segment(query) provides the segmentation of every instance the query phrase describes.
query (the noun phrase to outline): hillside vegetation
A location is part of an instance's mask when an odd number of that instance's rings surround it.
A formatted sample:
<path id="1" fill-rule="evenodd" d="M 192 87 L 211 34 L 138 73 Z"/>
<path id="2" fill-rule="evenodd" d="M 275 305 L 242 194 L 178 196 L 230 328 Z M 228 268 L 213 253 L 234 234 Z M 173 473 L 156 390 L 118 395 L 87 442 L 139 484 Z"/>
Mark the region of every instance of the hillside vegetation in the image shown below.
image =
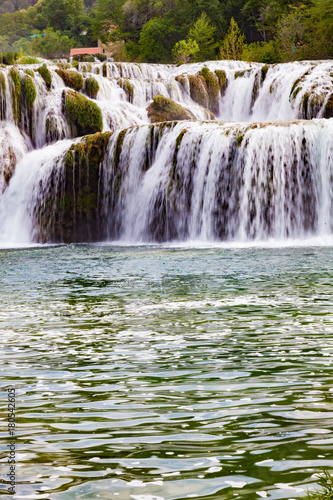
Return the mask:
<path id="1" fill-rule="evenodd" d="M 333 0 L 232 0 L 37 0 L 1 0 L 0 5 L 0 52 L 21 51 L 28 55 L 37 55 L 49 58 L 68 56 L 69 49 L 74 46 L 85 47 L 96 45 L 98 37 L 105 43 L 118 42 L 123 47 L 118 59 L 124 60 L 154 62 L 177 62 L 182 63 L 212 59 L 239 59 L 270 63 L 307 59 L 324 59 L 333 58 Z"/>

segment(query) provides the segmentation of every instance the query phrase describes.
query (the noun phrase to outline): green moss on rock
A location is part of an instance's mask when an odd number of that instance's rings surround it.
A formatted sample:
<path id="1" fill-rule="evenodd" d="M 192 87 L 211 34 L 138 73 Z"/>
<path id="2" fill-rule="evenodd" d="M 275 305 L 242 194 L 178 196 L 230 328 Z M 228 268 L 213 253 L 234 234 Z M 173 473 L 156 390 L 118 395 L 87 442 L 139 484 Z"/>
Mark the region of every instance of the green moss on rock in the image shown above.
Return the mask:
<path id="1" fill-rule="evenodd" d="M 13 83 L 12 90 L 12 102 L 14 119 L 17 124 L 19 124 L 21 119 L 21 108 L 20 104 L 21 96 L 21 75 L 18 69 L 14 67 L 12 67 L 10 71 L 9 75 Z"/>
<path id="2" fill-rule="evenodd" d="M 206 108 L 208 107 L 209 102 L 209 98 L 204 77 L 200 76 L 189 75 L 190 94 L 193 101 Z"/>
<path id="3" fill-rule="evenodd" d="M 6 82 L 5 75 L 3 71 L 0 71 L 0 89 L 3 95 L 5 95 L 6 91 Z"/>
<path id="4" fill-rule="evenodd" d="M 118 84 L 123 88 L 128 98 L 129 102 L 133 103 L 134 89 L 129 80 L 130 79 L 124 78 L 122 78 L 118 80 Z"/>
<path id="5" fill-rule="evenodd" d="M 31 69 L 27 69 L 26 68 L 25 73 L 33 78 L 35 77 L 33 76 L 35 76 L 33 71 Z"/>
<path id="6" fill-rule="evenodd" d="M 48 89 L 50 89 L 52 81 L 52 77 L 51 73 L 47 67 L 46 64 L 44 64 L 36 70 L 38 71 L 38 72 L 42 77 Z"/>
<path id="7" fill-rule="evenodd" d="M 94 98 L 96 98 L 100 88 L 97 80 L 93 77 L 90 77 L 85 80 L 85 85 L 86 91 L 89 97 Z"/>
<path id="8" fill-rule="evenodd" d="M 103 197 L 103 182 L 100 182 L 101 171 L 100 166 L 104 159 L 111 132 L 102 134 L 98 133 L 84 137 L 79 143 L 72 145 L 64 155 L 62 161 L 63 167 L 62 182 L 56 182 L 59 175 L 59 168 L 55 168 L 50 181 L 51 188 L 45 197 L 43 209 L 38 215 L 39 242 L 69 243 L 102 241 L 106 236 L 106 222 L 103 218 L 103 212 L 100 204 Z"/>
<path id="9" fill-rule="evenodd" d="M 238 148 L 240 147 L 243 141 L 244 137 L 245 134 L 240 134 L 242 135 L 237 136 L 236 140 L 236 144 Z"/>
<path id="10" fill-rule="evenodd" d="M 227 76 L 225 71 L 223 70 L 217 70 L 216 69 L 215 74 L 217 77 L 219 82 L 220 90 L 223 93 L 227 86 Z"/>
<path id="11" fill-rule="evenodd" d="M 103 77 L 107 77 L 107 65 L 105 62 L 102 67 L 102 73 Z"/>
<path id="12" fill-rule="evenodd" d="M 101 132 L 103 128 L 103 120 L 101 111 L 97 104 L 91 101 L 82 95 L 72 91 L 64 91 L 63 95 L 65 104 L 65 109 L 70 118 L 71 121 L 77 129 L 79 135 L 83 135 Z"/>
<path id="13" fill-rule="evenodd" d="M 219 104 L 218 99 L 220 91 L 220 87 L 219 82 L 217 75 L 213 74 L 206 66 L 201 70 L 200 74 L 205 80 L 209 99 L 208 108 L 214 113 L 219 113 Z"/>
<path id="14" fill-rule="evenodd" d="M 157 95 L 147 109 L 149 120 L 150 118 L 151 123 L 163 122 L 164 121 L 187 120 L 195 119 L 194 115 L 183 107 L 169 98 L 164 97 L 160 95 Z"/>
<path id="15" fill-rule="evenodd" d="M 37 92 L 35 84 L 33 80 L 29 75 L 25 75 L 23 79 L 25 95 L 28 109 L 31 110 L 35 101 L 37 94 Z"/>
<path id="16" fill-rule="evenodd" d="M 269 68 L 268 64 L 264 64 L 266 65 L 262 66 L 261 71 L 261 79 L 263 83 L 265 79 Z"/>
<path id="17" fill-rule="evenodd" d="M 333 93 L 332 93 L 327 101 L 327 102 L 325 106 L 324 117 L 327 118 L 333 118 Z"/>
<path id="18" fill-rule="evenodd" d="M 84 80 L 81 74 L 75 71 L 66 70 L 60 69 L 56 69 L 56 73 L 60 76 L 66 85 L 67 86 L 77 91 L 81 90 L 83 88 L 84 84 Z"/>
<path id="19" fill-rule="evenodd" d="M 186 90 L 186 88 L 187 78 L 182 75 L 179 75 L 175 77 L 175 80 L 179 83 L 180 83 L 182 87 Z"/>

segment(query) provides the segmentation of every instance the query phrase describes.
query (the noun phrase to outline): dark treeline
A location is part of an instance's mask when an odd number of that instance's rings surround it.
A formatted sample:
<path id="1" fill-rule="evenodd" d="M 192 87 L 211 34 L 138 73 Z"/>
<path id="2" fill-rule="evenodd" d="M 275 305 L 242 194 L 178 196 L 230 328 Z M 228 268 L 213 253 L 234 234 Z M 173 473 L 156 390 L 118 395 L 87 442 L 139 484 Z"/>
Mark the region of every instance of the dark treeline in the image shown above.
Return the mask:
<path id="1" fill-rule="evenodd" d="M 74 47 L 95 46 L 99 38 L 105 43 L 113 43 L 118 49 L 116 57 L 122 60 L 157 62 L 183 62 L 225 58 L 252 60 L 267 63 L 292 60 L 333 58 L 333 0 L 226 0 L 29 0 L 0 0 L 0 52 L 14 51 L 51 58 L 68 55 L 69 48 Z"/>

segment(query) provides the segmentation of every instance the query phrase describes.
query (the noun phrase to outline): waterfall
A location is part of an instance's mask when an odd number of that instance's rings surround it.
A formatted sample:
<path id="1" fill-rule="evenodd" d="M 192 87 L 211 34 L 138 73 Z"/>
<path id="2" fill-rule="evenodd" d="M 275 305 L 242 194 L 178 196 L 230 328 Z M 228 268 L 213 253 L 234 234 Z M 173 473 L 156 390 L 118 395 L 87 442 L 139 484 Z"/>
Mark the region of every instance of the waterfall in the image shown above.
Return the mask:
<path id="1" fill-rule="evenodd" d="M 333 129 L 333 61 L 311 61 L 272 65 L 237 61 L 212 61 L 179 66 L 124 63 L 79 63 L 77 68 L 66 68 L 83 78 L 78 92 L 102 111 L 103 132 L 80 139 L 65 107 L 64 92 L 69 90 L 55 64 L 46 64 L 52 78 L 49 86 L 38 70 L 41 65 L 32 65 L 30 71 L 19 65 L 14 76 L 11 68 L 0 69 L 0 243 L 66 242 L 120 240 L 125 242 L 216 241 L 239 242 L 303 238 L 332 235 Z M 169 98 L 192 112 L 196 120 L 150 125 L 146 109 L 157 94 Z M 88 78 L 95 78 L 99 88 L 97 95 L 90 96 L 85 85 Z M 36 95 L 32 104 L 28 102 L 27 77 L 33 81 Z M 219 90 L 213 98 L 204 80 L 206 73 Z"/>

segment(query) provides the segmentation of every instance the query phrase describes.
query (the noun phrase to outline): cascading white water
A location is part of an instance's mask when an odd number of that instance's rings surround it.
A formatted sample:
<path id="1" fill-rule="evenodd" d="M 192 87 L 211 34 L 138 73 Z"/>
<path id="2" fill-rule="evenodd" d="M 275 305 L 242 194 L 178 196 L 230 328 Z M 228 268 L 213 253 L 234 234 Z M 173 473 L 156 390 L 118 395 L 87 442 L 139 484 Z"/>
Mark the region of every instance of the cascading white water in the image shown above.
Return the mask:
<path id="1" fill-rule="evenodd" d="M 123 63 L 90 64 L 80 63 L 78 69 L 85 79 L 93 75 L 100 87 L 95 101 L 102 111 L 105 132 L 111 131 L 108 148 L 100 164 L 98 190 L 99 237 L 134 242 L 182 240 L 233 241 L 297 238 L 332 233 L 333 121 L 328 119 L 301 121 L 297 119 L 331 116 L 333 61 L 266 65 L 236 61 L 212 61 L 206 63 L 172 66 Z M 64 113 L 62 95 L 66 86 L 56 71 L 56 65 L 49 65 L 52 77 L 51 89 L 47 88 L 40 74 L 35 71 L 36 99 L 30 112 L 22 103 L 22 122 L 17 124 L 13 110 L 13 85 L 8 69 L 2 69 L 5 85 L 0 86 L 1 118 L 0 136 L 1 150 L 0 185 L 0 243 L 32 242 L 41 239 L 38 226 L 45 214 L 57 209 L 57 203 L 52 201 L 55 180 L 65 190 L 64 157 L 72 142 L 60 140 L 73 138 L 72 130 Z M 198 75 L 204 66 L 212 72 L 225 71 L 227 85 L 219 97 L 219 116 L 212 122 L 181 122 L 177 124 L 148 126 L 147 107 L 157 94 L 169 97 L 191 111 L 198 120 L 208 120 L 209 113 L 192 99 L 189 81 L 190 75 Z M 19 67 L 21 78 L 25 76 L 25 67 Z M 60 237 L 49 235 L 49 241 L 58 241 Z M 55 145 L 40 149 L 52 140 Z M 73 197 L 77 188 L 73 177 Z"/>

